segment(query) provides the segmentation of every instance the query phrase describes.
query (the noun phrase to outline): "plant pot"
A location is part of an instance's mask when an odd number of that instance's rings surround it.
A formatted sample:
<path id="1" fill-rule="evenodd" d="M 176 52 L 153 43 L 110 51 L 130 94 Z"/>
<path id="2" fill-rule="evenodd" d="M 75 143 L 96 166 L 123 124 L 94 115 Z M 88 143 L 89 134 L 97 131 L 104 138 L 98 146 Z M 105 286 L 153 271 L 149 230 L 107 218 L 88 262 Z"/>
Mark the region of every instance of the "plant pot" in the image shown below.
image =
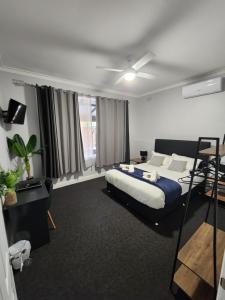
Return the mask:
<path id="1" fill-rule="evenodd" d="M 15 191 L 11 191 L 13 192 L 7 192 L 5 195 L 5 200 L 4 205 L 7 206 L 11 206 L 16 204 L 17 202 L 17 196 Z"/>

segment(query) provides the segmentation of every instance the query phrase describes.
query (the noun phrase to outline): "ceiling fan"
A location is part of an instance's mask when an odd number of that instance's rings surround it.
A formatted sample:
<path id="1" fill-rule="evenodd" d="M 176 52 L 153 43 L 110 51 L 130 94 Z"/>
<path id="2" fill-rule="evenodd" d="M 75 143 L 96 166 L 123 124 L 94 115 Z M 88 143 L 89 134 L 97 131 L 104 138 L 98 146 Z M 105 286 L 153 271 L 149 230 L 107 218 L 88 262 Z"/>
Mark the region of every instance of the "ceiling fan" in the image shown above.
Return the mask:
<path id="1" fill-rule="evenodd" d="M 154 55 L 150 52 L 146 54 L 134 64 L 131 67 L 124 69 L 119 68 L 115 67 L 108 67 L 98 66 L 95 68 L 100 69 L 107 71 L 113 72 L 122 73 L 122 76 L 119 77 L 115 83 L 115 84 L 119 84 L 120 82 L 124 80 L 129 81 L 133 81 L 136 77 L 141 78 L 148 79 L 150 80 L 155 78 L 156 77 L 152 74 L 141 72 L 138 71 L 145 65 L 151 61 L 154 57 Z"/>

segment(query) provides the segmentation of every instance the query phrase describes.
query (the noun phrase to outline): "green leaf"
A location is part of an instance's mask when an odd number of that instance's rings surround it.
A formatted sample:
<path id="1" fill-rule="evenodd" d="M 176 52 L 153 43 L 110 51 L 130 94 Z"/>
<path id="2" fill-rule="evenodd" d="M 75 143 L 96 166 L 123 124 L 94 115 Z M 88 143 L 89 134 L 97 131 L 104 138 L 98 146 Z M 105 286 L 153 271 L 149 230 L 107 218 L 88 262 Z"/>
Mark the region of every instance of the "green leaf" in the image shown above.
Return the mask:
<path id="1" fill-rule="evenodd" d="M 42 153 L 42 149 L 39 149 L 34 151 L 33 150 L 32 154 L 41 154 Z"/>
<path id="2" fill-rule="evenodd" d="M 26 151 L 20 144 L 14 143 L 13 146 L 13 152 L 14 152 L 16 156 L 23 158 L 26 156 Z"/>
<path id="3" fill-rule="evenodd" d="M 13 150 L 16 155 L 20 157 L 24 157 L 27 156 L 27 151 L 26 147 L 22 138 L 19 134 L 15 134 L 13 138 Z"/>
<path id="4" fill-rule="evenodd" d="M 32 135 L 29 140 L 26 146 L 27 154 L 33 153 L 37 143 L 37 139 L 36 135 Z"/>
<path id="5" fill-rule="evenodd" d="M 15 170 L 1 171 L 0 174 L 0 189 L 3 193 L 4 195 L 4 190 L 7 189 L 7 190 L 12 189 L 10 190 L 15 190 L 15 187 L 17 183 L 22 175 L 22 169 L 19 167 Z"/>
<path id="6" fill-rule="evenodd" d="M 8 136 L 7 138 L 7 143 L 10 154 L 14 153 L 13 152 L 13 139 L 10 139 Z"/>
<path id="7" fill-rule="evenodd" d="M 13 172 L 12 172 L 6 177 L 5 182 L 7 187 L 10 188 L 14 188 L 18 180 L 17 174 Z"/>

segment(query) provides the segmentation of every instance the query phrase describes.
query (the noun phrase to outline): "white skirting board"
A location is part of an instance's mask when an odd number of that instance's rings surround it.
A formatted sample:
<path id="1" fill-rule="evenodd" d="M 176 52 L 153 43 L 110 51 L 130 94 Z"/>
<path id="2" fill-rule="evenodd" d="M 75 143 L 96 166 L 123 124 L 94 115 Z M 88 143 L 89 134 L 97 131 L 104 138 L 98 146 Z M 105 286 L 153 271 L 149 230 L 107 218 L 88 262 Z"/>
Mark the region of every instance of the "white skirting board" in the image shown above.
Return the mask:
<path id="1" fill-rule="evenodd" d="M 101 177 L 105 176 L 106 171 L 102 171 L 104 172 L 92 174 L 68 180 L 64 180 L 56 183 L 53 185 L 53 189 L 56 189 L 67 186 L 79 183 L 80 182 L 86 181 Z"/>

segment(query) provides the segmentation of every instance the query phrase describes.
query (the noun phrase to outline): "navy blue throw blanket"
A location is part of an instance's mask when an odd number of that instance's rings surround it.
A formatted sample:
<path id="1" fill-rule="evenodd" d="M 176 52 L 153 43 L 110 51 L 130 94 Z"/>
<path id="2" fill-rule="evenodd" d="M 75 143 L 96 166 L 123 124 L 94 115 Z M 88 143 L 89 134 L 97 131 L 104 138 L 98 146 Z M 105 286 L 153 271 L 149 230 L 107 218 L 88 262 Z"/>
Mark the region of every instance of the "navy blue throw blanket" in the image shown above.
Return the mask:
<path id="1" fill-rule="evenodd" d="M 128 171 L 122 170 L 122 168 L 118 167 L 116 169 L 121 172 L 127 175 L 153 185 L 159 188 L 164 192 L 165 196 L 165 207 L 168 207 L 172 205 L 176 202 L 177 202 L 182 193 L 182 189 L 179 183 L 173 180 L 160 176 L 160 178 L 155 182 L 151 182 L 143 177 L 143 172 L 147 172 L 142 170 L 135 168 L 133 173 L 129 173 Z"/>

